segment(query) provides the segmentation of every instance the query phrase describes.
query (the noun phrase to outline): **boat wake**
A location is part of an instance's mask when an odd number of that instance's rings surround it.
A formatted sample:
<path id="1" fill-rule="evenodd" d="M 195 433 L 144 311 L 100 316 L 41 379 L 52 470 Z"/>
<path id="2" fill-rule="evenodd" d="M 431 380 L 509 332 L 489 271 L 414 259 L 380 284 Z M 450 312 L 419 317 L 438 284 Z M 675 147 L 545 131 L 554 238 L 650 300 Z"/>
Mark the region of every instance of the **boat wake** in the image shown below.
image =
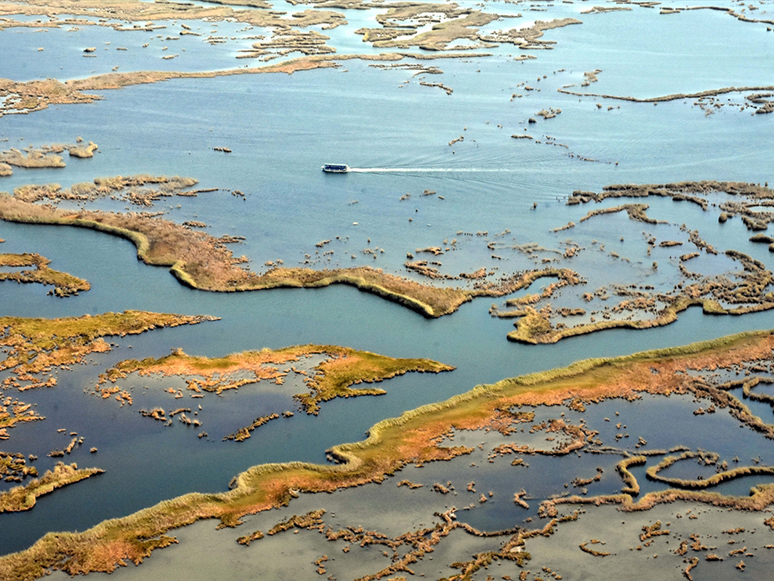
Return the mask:
<path id="1" fill-rule="evenodd" d="M 517 170 L 505 168 L 494 168 L 490 169 L 480 168 L 350 168 L 348 172 L 357 173 L 444 173 L 457 172 L 461 173 L 480 172 L 511 172 Z"/>

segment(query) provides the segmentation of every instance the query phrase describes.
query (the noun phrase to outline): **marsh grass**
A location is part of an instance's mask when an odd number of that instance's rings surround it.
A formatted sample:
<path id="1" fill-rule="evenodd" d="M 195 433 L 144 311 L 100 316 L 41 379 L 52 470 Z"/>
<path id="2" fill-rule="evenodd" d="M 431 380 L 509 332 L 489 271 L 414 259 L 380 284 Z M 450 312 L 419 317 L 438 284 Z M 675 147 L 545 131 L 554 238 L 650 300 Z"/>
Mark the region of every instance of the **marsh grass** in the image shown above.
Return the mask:
<path id="1" fill-rule="evenodd" d="M 78 469 L 76 464 L 67 465 L 59 461 L 54 469 L 46 472 L 38 479 L 34 479 L 22 486 L 18 486 L 0 494 L 0 513 L 24 511 L 31 509 L 36 503 L 37 498 L 50 493 L 57 489 L 80 481 L 105 471 L 97 468 Z"/>
<path id="2" fill-rule="evenodd" d="M 49 268 L 50 260 L 37 254 L 22 253 L 24 254 L 0 254 L 0 267 L 32 267 L 34 270 L 29 270 L 9 272 L 0 272 L 0 281 L 7 280 L 22 283 L 37 283 L 45 285 L 51 285 L 55 287 L 53 293 L 60 297 L 69 296 L 90 290 L 90 284 L 86 280 Z"/>
<path id="3" fill-rule="evenodd" d="M 219 518 L 222 526 L 237 526 L 243 516 L 287 504 L 297 491 L 320 492 L 381 481 L 407 464 L 449 459 L 472 451 L 461 447 L 441 447 L 437 442 L 451 428 L 480 428 L 499 416 L 501 409 L 519 405 L 552 404 L 576 397 L 589 401 L 645 392 L 667 393 L 685 388 L 674 370 L 694 366 L 721 365 L 770 354 L 774 341 L 771 332 L 750 332 L 711 341 L 610 359 L 591 359 L 575 363 L 568 367 L 509 379 L 490 385 L 483 385 L 441 403 L 427 405 L 373 425 L 364 441 L 334 447 L 330 453 L 340 464 L 318 465 L 297 462 L 254 466 L 235 478 L 233 490 L 217 494 L 188 494 L 120 519 L 109 520 L 81 533 L 49 533 L 27 550 L 0 558 L 0 577 L 9 581 L 37 579 L 51 569 L 61 569 L 71 574 L 114 570 L 123 559 L 139 563 L 155 549 L 175 542 L 165 533 L 204 518 Z M 670 490 L 647 494 L 637 504 L 626 494 L 595 498 L 573 497 L 551 501 L 555 503 L 616 503 L 624 510 L 646 510 L 658 503 L 685 499 L 745 510 L 761 510 L 774 501 L 774 485 L 755 487 L 750 497 L 730 497 L 706 491 Z M 655 366 L 663 369 L 658 375 L 650 372 Z"/>
<path id="4" fill-rule="evenodd" d="M 265 379 L 277 379 L 285 376 L 269 365 L 285 365 L 313 355 L 323 355 L 327 358 L 313 368 L 314 373 L 306 377 L 305 384 L 310 391 L 293 395 L 308 414 L 318 415 L 321 403 L 339 397 L 352 397 L 364 395 L 382 395 L 386 391 L 373 387 L 358 387 L 364 384 L 372 384 L 409 372 L 434 372 L 452 371 L 453 367 L 427 359 L 395 358 L 333 345 L 301 345 L 274 350 L 248 351 L 214 359 L 188 355 L 179 349 L 160 359 L 126 360 L 121 362 L 100 377 L 100 383 L 113 382 L 126 377 L 131 373 L 191 376 L 205 378 L 196 384 L 204 390 L 216 393 Z M 229 374 L 251 373 L 253 378 L 234 381 Z"/>
<path id="5" fill-rule="evenodd" d="M 110 347 L 103 337 L 137 334 L 159 327 L 173 327 L 185 324 L 196 324 L 214 318 L 203 316 L 188 316 L 137 311 L 126 311 L 122 313 L 111 313 L 54 319 L 7 317 L 0 317 L 0 345 L 7 348 L 6 358 L 0 362 L 0 370 L 13 370 L 13 375 L 6 378 L 2 385 L 20 387 L 19 379 L 30 382 L 27 388 L 45 384 L 42 379 L 33 376 L 48 371 L 53 367 L 81 363 L 87 354 L 110 351 Z M 55 385 L 55 378 L 51 377 L 48 381 L 47 385 Z"/>
<path id="6" fill-rule="evenodd" d="M 138 258 L 150 265 L 169 267 L 173 275 L 182 283 L 196 289 L 221 292 L 260 290 L 275 288 L 317 288 L 335 284 L 347 284 L 403 305 L 428 317 L 437 317 L 452 313 L 472 298 L 470 292 L 453 288 L 440 288 L 419 283 L 367 267 L 348 268 L 317 271 L 303 268 L 275 268 L 260 275 L 240 267 L 230 251 L 214 237 L 203 232 L 198 232 L 172 222 L 135 213 L 120 214 L 95 211 L 72 212 L 28 203 L 11 196 L 0 194 L 0 218 L 8 221 L 32 224 L 67 225 L 93 229 L 130 240 L 136 246 Z"/>

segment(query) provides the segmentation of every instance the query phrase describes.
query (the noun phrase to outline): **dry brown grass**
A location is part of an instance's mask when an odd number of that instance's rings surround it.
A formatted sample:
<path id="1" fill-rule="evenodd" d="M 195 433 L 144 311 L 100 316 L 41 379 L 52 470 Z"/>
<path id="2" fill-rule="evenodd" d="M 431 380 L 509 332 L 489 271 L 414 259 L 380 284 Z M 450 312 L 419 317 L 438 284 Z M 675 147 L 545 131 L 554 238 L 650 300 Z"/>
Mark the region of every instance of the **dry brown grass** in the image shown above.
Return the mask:
<path id="1" fill-rule="evenodd" d="M 0 254 L 0 266 L 23 267 L 32 267 L 34 270 L 12 271 L 0 271 L 0 281 L 8 280 L 23 283 L 38 283 L 46 285 L 52 285 L 56 288 L 49 293 L 61 297 L 73 295 L 90 290 L 90 285 L 87 281 L 63 272 L 58 271 L 48 268 L 49 260 L 37 254 Z"/>
<path id="2" fill-rule="evenodd" d="M 724 253 L 742 264 L 742 270 L 736 273 L 735 279 L 725 276 L 705 277 L 682 288 L 679 294 L 672 296 L 660 294 L 659 299 L 667 302 L 666 306 L 656 313 L 656 317 L 649 319 L 610 319 L 577 325 L 573 327 L 554 327 L 546 313 L 527 306 L 519 310 L 505 312 L 500 315 L 520 317 L 515 323 L 516 329 L 508 334 L 508 340 L 530 344 L 544 344 L 555 343 L 563 339 L 615 328 L 645 329 L 668 325 L 676 321 L 680 313 L 691 307 L 701 306 L 704 313 L 710 315 L 740 315 L 774 309 L 774 295 L 769 289 L 774 281 L 774 276 L 762 263 L 738 251 L 729 250 Z M 643 308 L 647 308 L 649 303 L 643 301 Z"/>
<path id="3" fill-rule="evenodd" d="M 51 377 L 45 382 L 36 375 L 48 372 L 54 367 L 79 363 L 89 354 L 110 351 L 110 346 L 103 338 L 109 336 L 124 336 L 128 334 L 137 334 L 159 327 L 173 327 L 186 324 L 195 324 L 213 318 L 154 313 L 138 311 L 126 311 L 122 313 L 107 313 L 99 315 L 53 319 L 8 317 L 0 317 L 0 345 L 7 349 L 6 358 L 0 362 L 0 370 L 12 370 L 13 374 L 4 380 L 3 386 L 25 389 L 42 385 L 56 385 L 56 379 Z"/>
<path id="4" fill-rule="evenodd" d="M 439 288 L 419 283 L 367 267 L 315 271 L 302 268 L 274 268 L 261 276 L 240 266 L 229 249 L 217 239 L 204 232 L 198 232 L 172 222 L 135 213 L 120 214 L 95 211 L 68 212 L 64 210 L 32 204 L 11 196 L 0 194 L 0 218 L 9 221 L 36 224 L 69 225 L 94 229 L 129 239 L 137 246 L 138 257 L 148 264 L 171 267 L 171 272 L 184 284 L 197 289 L 222 292 L 244 291 L 286 287 L 317 288 L 336 283 L 348 284 L 398 303 L 429 317 L 437 317 L 453 312 L 462 304 L 472 299 L 470 292 L 452 288 Z"/>
<path id="5" fill-rule="evenodd" d="M 0 577 L 12 581 L 38 578 L 50 569 L 61 569 L 71 574 L 115 570 L 121 559 L 139 563 L 155 549 L 173 542 L 166 534 L 170 530 L 207 518 L 218 518 L 224 526 L 236 526 L 242 516 L 286 504 L 296 492 L 324 492 L 381 480 L 407 464 L 449 459 L 470 452 L 466 447 L 447 448 L 438 444 L 451 428 L 483 429 L 502 416 L 500 410 L 520 405 L 554 404 L 573 398 L 585 401 L 596 401 L 609 397 L 637 397 L 644 392 L 665 394 L 690 391 L 692 384 L 688 373 L 677 374 L 678 370 L 712 368 L 770 356 L 774 338 L 769 331 L 744 334 L 699 344 L 644 353 L 607 360 L 589 360 L 576 363 L 567 368 L 520 377 L 477 388 L 439 404 L 431 404 L 378 423 L 370 429 L 368 439 L 359 443 L 336 446 L 329 452 L 342 463 L 335 466 L 294 463 L 257 466 L 239 475 L 234 490 L 219 494 L 189 494 L 157 505 L 121 519 L 110 520 L 82 533 L 48 534 L 27 550 L 0 558 Z M 636 506 L 628 495 L 610 496 L 608 502 L 619 502 L 628 510 L 643 510 L 657 503 L 684 498 L 742 509 L 761 510 L 773 502 L 774 486 L 757 488 L 752 497 L 738 498 L 703 492 L 669 491 L 646 495 Z M 605 499 L 581 499 L 577 502 L 601 502 Z M 574 498 L 560 502 L 575 502 Z"/>
<path id="6" fill-rule="evenodd" d="M 59 488 L 81 481 L 104 471 L 97 468 L 78 469 L 76 464 L 66 465 L 60 461 L 52 471 L 47 471 L 41 478 L 32 480 L 24 486 L 18 486 L 0 494 L 0 513 L 24 511 L 31 509 L 36 503 L 36 498 L 50 493 Z"/>
<path id="7" fill-rule="evenodd" d="M 264 380 L 278 380 L 286 376 L 274 366 L 291 364 L 311 355 L 324 355 L 328 358 L 317 365 L 308 373 L 305 382 L 308 391 L 294 395 L 307 413 L 317 415 L 321 403 L 339 397 L 354 397 L 364 395 L 383 395 L 385 390 L 362 385 L 376 383 L 409 372 L 433 372 L 452 371 L 453 367 L 427 359 L 394 358 L 338 346 L 303 345 L 274 350 L 249 351 L 216 358 L 190 356 L 178 349 L 171 354 L 159 359 L 131 360 L 123 361 L 100 377 L 100 384 L 118 381 L 134 371 L 140 375 L 157 374 L 164 376 L 186 376 L 201 390 L 218 394 L 227 389 L 237 389 L 243 385 Z"/>
<path id="8" fill-rule="evenodd" d="M 23 153 L 17 149 L 11 149 L 0 154 L 0 161 L 12 166 L 27 168 L 62 168 L 66 165 L 60 155 L 47 155 L 39 151 L 31 151 L 27 153 Z"/>

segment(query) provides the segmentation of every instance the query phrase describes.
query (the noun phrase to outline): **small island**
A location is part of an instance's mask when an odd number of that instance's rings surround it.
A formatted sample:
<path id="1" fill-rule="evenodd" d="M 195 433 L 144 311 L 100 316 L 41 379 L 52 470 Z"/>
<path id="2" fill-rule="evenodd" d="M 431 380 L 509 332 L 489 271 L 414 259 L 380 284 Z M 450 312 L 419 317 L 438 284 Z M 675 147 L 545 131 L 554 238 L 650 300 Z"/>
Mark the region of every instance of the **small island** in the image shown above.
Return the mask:
<path id="1" fill-rule="evenodd" d="M 90 353 L 104 353 L 112 349 L 104 337 L 134 335 L 156 328 L 195 324 L 215 319 L 207 316 L 191 316 L 134 311 L 125 311 L 121 313 L 109 313 L 54 319 L 7 317 L 0 317 L 0 347 L 6 348 L 6 357 L 0 363 L 0 371 L 11 370 L 12 374 L 5 378 L 2 383 L 4 388 L 14 387 L 21 391 L 43 386 L 52 387 L 58 382 L 52 374 L 44 379 L 41 375 L 48 374 L 53 368 L 81 363 Z"/>
<path id="2" fill-rule="evenodd" d="M 114 388 L 106 388 L 105 383 L 115 383 L 133 373 L 140 375 L 181 376 L 186 378 L 187 389 L 195 394 L 210 393 L 219 395 L 227 390 L 237 390 L 241 387 L 265 380 L 281 383 L 288 372 L 281 372 L 275 365 L 287 365 L 317 354 L 326 358 L 309 372 L 298 371 L 306 377 L 304 382 L 309 391 L 293 395 L 307 414 L 318 415 L 321 403 L 339 397 L 347 398 L 365 395 L 383 395 L 385 390 L 374 387 L 362 387 L 362 384 L 373 384 L 409 372 L 426 372 L 437 373 L 454 370 L 453 367 L 427 359 L 400 359 L 338 346 L 303 345 L 274 350 L 268 349 L 233 354 L 219 358 L 190 356 L 178 348 L 169 355 L 158 359 L 125 360 L 101 375 L 95 392 L 102 396 Z"/>
<path id="3" fill-rule="evenodd" d="M 38 254 L 32 253 L 15 254 L 7 253 L 0 253 L 0 267 L 12 267 L 16 268 L 27 267 L 33 267 L 33 270 L 0 271 L 0 281 L 15 281 L 19 283 L 36 283 L 55 286 L 50 293 L 58 297 L 66 297 L 87 291 L 92 287 L 86 280 L 49 268 L 50 260 Z"/>
<path id="4" fill-rule="evenodd" d="M 32 509 L 36 503 L 38 497 L 51 493 L 57 489 L 83 480 L 105 471 L 97 468 L 78 469 L 76 464 L 67 465 L 59 461 L 53 470 L 47 472 L 38 479 L 34 479 L 25 485 L 16 487 L 6 492 L 0 493 L 0 513 L 24 511 Z"/>

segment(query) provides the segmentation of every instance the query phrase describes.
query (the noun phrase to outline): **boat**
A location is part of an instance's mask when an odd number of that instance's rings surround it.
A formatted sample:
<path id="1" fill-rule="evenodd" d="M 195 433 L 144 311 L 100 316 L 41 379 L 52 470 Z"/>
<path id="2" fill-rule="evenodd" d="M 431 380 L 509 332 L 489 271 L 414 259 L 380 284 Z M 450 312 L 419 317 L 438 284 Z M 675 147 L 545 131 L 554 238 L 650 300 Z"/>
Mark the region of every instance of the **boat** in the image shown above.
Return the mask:
<path id="1" fill-rule="evenodd" d="M 322 167 L 322 171 L 330 173 L 347 173 L 351 170 L 347 164 L 324 164 Z"/>

